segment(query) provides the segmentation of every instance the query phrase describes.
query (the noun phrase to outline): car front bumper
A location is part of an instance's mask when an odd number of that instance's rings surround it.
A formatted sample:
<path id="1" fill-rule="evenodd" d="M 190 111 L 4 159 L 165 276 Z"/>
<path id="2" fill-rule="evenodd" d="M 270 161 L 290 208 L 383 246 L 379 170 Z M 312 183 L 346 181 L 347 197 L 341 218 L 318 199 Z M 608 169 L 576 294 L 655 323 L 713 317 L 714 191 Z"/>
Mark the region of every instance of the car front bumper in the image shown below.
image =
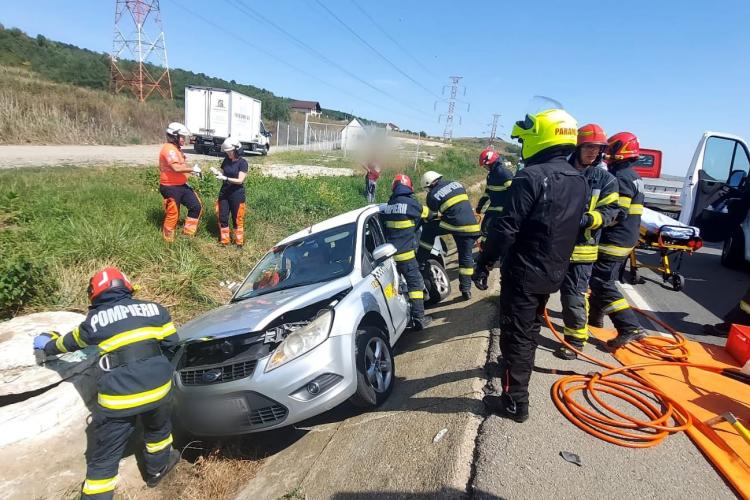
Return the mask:
<path id="1" fill-rule="evenodd" d="M 190 433 L 201 436 L 235 435 L 263 431 L 290 425 L 320 414 L 342 403 L 354 394 L 357 385 L 356 366 L 354 356 L 354 333 L 330 337 L 323 343 L 307 353 L 265 374 L 269 356 L 258 360 L 249 376 L 234 381 L 201 385 L 185 385 L 180 371 L 175 374 L 176 417 L 184 428 Z"/>

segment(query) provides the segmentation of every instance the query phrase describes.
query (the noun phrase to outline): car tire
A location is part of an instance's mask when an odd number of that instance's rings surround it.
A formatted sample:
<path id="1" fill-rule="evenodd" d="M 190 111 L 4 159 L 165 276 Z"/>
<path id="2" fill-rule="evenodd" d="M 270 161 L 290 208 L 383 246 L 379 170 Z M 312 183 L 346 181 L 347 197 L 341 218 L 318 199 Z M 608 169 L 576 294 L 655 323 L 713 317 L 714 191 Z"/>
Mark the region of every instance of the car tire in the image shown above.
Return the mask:
<path id="1" fill-rule="evenodd" d="M 425 268 L 424 275 L 425 287 L 429 297 L 425 302 L 425 305 L 433 305 L 439 303 L 450 295 L 451 291 L 451 282 L 444 267 L 436 259 L 428 259 L 425 263 Z"/>
<path id="2" fill-rule="evenodd" d="M 357 386 L 355 394 L 350 398 L 350 402 L 358 408 L 371 409 L 381 405 L 388 397 L 392 391 L 395 383 L 395 364 L 392 350 L 386 335 L 379 329 L 368 325 L 357 331 L 355 355 L 357 372 Z"/>
<path id="3" fill-rule="evenodd" d="M 741 227 L 737 226 L 730 234 L 730 236 L 724 241 L 721 256 L 721 264 L 731 269 L 738 269 L 744 266 L 745 249 L 744 236 Z"/>

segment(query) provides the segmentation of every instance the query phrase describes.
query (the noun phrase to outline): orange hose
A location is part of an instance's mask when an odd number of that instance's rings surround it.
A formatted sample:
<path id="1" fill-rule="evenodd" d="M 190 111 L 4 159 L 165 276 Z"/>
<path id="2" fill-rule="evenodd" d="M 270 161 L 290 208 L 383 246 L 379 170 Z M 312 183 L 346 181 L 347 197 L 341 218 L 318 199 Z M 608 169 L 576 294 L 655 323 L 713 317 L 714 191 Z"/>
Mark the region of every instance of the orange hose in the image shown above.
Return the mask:
<path id="1" fill-rule="evenodd" d="M 547 325 L 560 342 L 583 358 L 603 367 L 605 371 L 582 375 L 576 374 L 558 379 L 552 387 L 553 402 L 560 412 L 575 425 L 586 432 L 610 443 L 629 448 L 644 448 L 657 445 L 670 434 L 688 429 L 693 423 L 693 417 L 683 406 L 638 375 L 637 370 L 662 365 L 690 367 L 722 374 L 722 369 L 714 366 L 694 364 L 686 361 L 689 353 L 685 338 L 667 324 L 649 314 L 636 309 L 641 314 L 665 328 L 674 338 L 650 337 L 623 347 L 634 350 L 638 353 L 659 360 L 654 362 L 616 367 L 584 353 L 569 344 L 555 328 L 545 309 L 545 318 Z M 608 404 L 602 393 L 627 402 L 646 418 L 637 418 Z M 575 400 L 576 392 L 581 392 L 594 408 L 588 408 Z"/>

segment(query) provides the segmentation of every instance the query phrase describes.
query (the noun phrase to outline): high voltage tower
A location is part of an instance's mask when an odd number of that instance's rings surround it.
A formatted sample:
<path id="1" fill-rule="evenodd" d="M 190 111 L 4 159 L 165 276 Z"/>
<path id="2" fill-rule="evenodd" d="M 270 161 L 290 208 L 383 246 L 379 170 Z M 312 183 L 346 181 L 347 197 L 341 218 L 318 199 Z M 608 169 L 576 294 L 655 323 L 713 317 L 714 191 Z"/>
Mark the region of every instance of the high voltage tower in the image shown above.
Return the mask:
<path id="1" fill-rule="evenodd" d="M 455 112 L 455 106 L 457 102 L 467 105 L 467 112 L 470 106 L 467 102 L 459 100 L 457 97 L 459 89 L 459 81 L 463 78 L 460 76 L 452 76 L 450 77 L 452 84 L 443 86 L 443 95 L 445 92 L 446 88 L 450 87 L 450 94 L 448 98 L 441 100 L 448 103 L 447 114 L 440 114 L 438 117 L 438 123 L 444 115 L 445 117 L 445 126 L 443 134 L 443 138 L 446 140 L 451 140 L 453 135 L 453 127 Z M 437 107 L 437 103 L 440 101 L 435 101 L 435 110 Z M 461 116 L 458 115 L 460 125 L 461 123 Z M 463 95 L 465 95 L 465 87 L 463 87 Z"/>
<path id="2" fill-rule="evenodd" d="M 489 137 L 489 146 L 492 146 L 496 137 L 497 128 L 498 120 L 501 115 L 499 114 L 492 114 L 493 118 Z"/>
<path id="3" fill-rule="evenodd" d="M 131 91 L 139 101 L 144 102 L 154 91 L 168 99 L 173 98 L 165 41 L 158 0 L 116 0 L 113 47 L 111 55 L 111 70 L 110 87 L 113 93 L 118 93 L 125 89 Z"/>

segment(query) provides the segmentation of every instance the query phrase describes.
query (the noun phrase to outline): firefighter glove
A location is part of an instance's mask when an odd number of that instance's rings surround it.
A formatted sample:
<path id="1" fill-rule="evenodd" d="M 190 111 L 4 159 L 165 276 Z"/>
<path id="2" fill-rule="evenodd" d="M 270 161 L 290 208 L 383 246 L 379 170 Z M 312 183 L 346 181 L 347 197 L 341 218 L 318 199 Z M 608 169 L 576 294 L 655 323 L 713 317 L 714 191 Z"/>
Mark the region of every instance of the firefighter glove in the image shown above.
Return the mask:
<path id="1" fill-rule="evenodd" d="M 586 212 L 588 213 L 584 213 L 581 219 L 580 226 L 582 228 L 587 228 L 591 226 L 593 224 L 594 220 L 593 216 L 590 213 Z"/>
<path id="2" fill-rule="evenodd" d="M 472 278 L 477 289 L 482 290 L 488 290 L 488 283 L 489 270 L 487 266 L 482 265 L 478 262 L 473 273 Z"/>
<path id="3" fill-rule="evenodd" d="M 34 337 L 33 344 L 34 349 L 43 350 L 47 343 L 56 338 L 60 335 L 56 332 L 43 332 L 43 333 Z"/>

